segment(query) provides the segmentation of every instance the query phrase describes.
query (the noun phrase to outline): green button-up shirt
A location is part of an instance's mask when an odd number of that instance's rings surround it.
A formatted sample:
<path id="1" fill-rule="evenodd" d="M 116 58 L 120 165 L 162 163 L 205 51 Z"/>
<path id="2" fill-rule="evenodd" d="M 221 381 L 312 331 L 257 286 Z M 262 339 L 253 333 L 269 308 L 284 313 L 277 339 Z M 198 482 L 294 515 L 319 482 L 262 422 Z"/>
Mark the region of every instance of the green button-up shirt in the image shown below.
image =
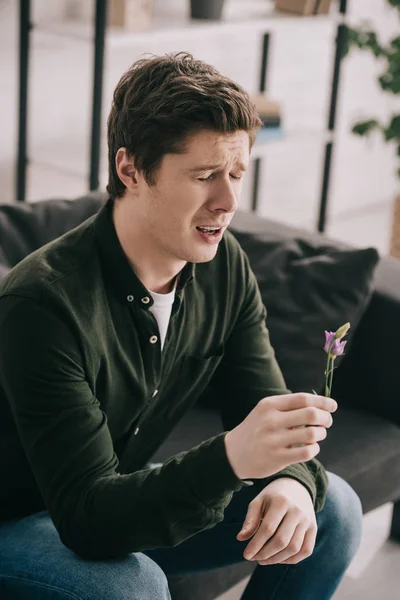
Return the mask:
<path id="1" fill-rule="evenodd" d="M 288 393 L 271 345 L 265 322 L 266 312 L 249 260 L 232 234 L 226 231 L 212 262 L 186 265 L 180 274 L 163 352 L 156 320 L 149 308 L 154 304 L 149 291 L 136 276 L 118 240 L 112 217 L 112 200 L 108 201 L 98 213 L 71 231 L 29 255 L 10 272 L 0 285 L 0 411 L 2 422 L 0 517 L 5 518 L 47 508 L 64 544 L 85 558 L 107 558 L 156 547 L 175 545 L 222 520 L 233 493 L 245 485 L 235 474 L 227 458 L 224 443 L 225 432 L 238 425 L 264 396 Z M 185 412 L 210 388 L 218 402 L 225 431 L 151 470 L 145 466 Z M 323 507 L 328 481 L 323 467 L 316 459 L 288 467 L 267 480 L 288 475 L 303 483 L 310 492 L 317 512 Z"/>

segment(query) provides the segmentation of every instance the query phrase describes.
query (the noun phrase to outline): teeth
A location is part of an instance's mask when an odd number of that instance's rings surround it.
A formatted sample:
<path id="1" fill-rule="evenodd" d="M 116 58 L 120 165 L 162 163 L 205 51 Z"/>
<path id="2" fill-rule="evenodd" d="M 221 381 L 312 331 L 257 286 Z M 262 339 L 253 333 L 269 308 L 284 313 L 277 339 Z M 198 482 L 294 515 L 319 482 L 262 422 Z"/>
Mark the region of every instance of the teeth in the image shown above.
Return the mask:
<path id="1" fill-rule="evenodd" d="M 214 228 L 202 227 L 198 227 L 198 229 L 199 229 L 206 232 L 215 232 L 219 230 L 219 228 Z"/>

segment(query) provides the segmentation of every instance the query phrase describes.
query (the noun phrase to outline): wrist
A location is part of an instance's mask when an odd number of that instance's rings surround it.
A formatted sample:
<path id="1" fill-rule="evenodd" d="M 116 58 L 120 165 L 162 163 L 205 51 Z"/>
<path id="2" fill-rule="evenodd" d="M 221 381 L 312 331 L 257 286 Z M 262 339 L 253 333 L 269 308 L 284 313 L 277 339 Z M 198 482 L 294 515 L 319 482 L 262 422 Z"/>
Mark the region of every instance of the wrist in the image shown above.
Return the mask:
<path id="1" fill-rule="evenodd" d="M 245 478 L 245 475 L 241 473 L 237 465 L 233 450 L 235 446 L 234 437 L 231 430 L 226 433 L 224 440 L 226 456 L 232 470 L 238 479 L 242 479 Z"/>

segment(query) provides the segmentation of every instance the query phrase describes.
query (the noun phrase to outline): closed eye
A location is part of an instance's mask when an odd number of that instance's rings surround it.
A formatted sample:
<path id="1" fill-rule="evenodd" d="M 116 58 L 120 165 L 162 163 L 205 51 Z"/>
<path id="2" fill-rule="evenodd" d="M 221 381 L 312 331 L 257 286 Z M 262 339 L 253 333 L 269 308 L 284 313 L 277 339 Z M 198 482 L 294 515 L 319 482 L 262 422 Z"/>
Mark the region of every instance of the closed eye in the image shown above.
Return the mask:
<path id="1" fill-rule="evenodd" d="M 205 178 L 198 178 L 198 181 L 207 181 L 211 180 L 215 178 L 216 173 L 214 173 L 209 176 Z M 236 180 L 238 180 L 242 179 L 243 175 L 237 176 L 235 176 L 231 174 L 230 177 Z"/>

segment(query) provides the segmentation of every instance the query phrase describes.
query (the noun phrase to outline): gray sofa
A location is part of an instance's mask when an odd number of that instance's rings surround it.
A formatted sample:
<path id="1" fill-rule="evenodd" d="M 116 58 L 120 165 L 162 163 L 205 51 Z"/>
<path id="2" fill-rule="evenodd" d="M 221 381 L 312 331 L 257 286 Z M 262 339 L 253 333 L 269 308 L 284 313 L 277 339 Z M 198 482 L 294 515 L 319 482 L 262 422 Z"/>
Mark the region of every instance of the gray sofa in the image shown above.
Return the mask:
<path id="1" fill-rule="evenodd" d="M 338 401 L 340 409 L 334 417 L 334 425 L 323 443 L 318 457 L 327 469 L 336 473 L 348 481 L 360 496 L 365 513 L 389 502 L 394 503 L 391 537 L 400 541 L 400 400 L 398 392 L 398 379 L 400 359 L 398 332 L 400 325 L 400 261 L 390 258 L 381 258 L 375 272 L 373 294 L 353 336 L 347 352 L 336 372 L 332 396 Z M 0 204 L 0 278 L 27 254 L 77 225 L 97 211 L 105 199 L 104 195 L 96 193 L 72 201 L 57 199 L 32 203 Z M 169 583 L 173 600 L 212 600 L 254 570 L 254 564 L 243 561 L 243 563 L 206 573 L 171 578 Z M 200 402 L 181 421 L 153 458 L 153 462 L 162 462 L 172 455 L 189 448 L 223 430 L 218 413 L 207 403 Z M 238 211 L 232 224 L 232 231 L 252 233 L 270 232 L 275 239 L 287 239 L 298 238 L 310 241 L 315 245 L 327 243 L 328 237 L 293 228 L 258 217 L 253 214 Z M 330 244 L 346 247 L 333 240 L 328 240 Z"/>

